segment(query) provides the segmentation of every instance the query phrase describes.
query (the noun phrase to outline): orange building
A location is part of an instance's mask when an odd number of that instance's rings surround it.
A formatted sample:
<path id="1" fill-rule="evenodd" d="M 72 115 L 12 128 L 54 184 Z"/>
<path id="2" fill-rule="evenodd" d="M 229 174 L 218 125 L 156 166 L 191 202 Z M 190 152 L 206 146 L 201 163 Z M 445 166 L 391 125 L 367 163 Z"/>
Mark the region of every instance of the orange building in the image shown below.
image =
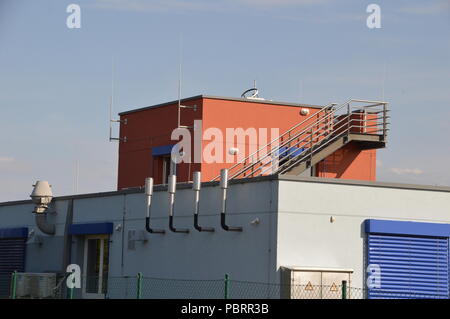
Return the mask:
<path id="1" fill-rule="evenodd" d="M 143 186 L 146 177 L 153 177 L 156 184 L 165 184 L 170 173 L 176 173 L 178 182 L 192 181 L 193 171 L 202 171 L 202 181 L 209 181 L 218 176 L 221 168 L 244 169 L 236 174 L 235 178 L 254 176 L 259 169 L 260 175 L 269 174 L 271 169 L 264 171 L 261 164 L 248 164 L 255 161 L 253 157 L 245 158 L 254 153 L 261 158 L 261 152 L 274 146 L 269 143 L 277 138 L 278 153 L 285 152 L 284 162 L 292 160 L 292 167 L 299 166 L 292 158 L 302 158 L 306 163 L 302 169 L 303 174 L 322 177 L 368 180 L 376 180 L 376 148 L 384 147 L 384 140 L 378 139 L 377 128 L 378 122 L 373 129 L 375 138 L 369 141 L 358 138 L 356 133 L 362 130 L 367 133 L 366 123 L 374 123 L 377 112 L 367 115 L 366 109 L 351 111 L 348 105 L 348 115 L 339 115 L 334 105 L 327 109 L 322 106 L 288 103 L 252 98 L 232 98 L 201 95 L 180 100 L 180 104 L 175 101 L 120 113 L 120 125 L 118 189 Z M 171 139 L 172 132 L 178 128 L 185 132 L 190 132 L 192 138 L 183 145 L 190 145 L 191 161 L 172 164 L 170 155 L 173 147 L 179 142 L 179 138 Z M 330 147 L 324 142 L 344 131 L 352 133 L 353 139 L 344 138 L 342 145 Z M 308 150 L 312 151 L 308 160 L 307 155 Z M 316 156 L 319 152 L 323 158 Z"/>

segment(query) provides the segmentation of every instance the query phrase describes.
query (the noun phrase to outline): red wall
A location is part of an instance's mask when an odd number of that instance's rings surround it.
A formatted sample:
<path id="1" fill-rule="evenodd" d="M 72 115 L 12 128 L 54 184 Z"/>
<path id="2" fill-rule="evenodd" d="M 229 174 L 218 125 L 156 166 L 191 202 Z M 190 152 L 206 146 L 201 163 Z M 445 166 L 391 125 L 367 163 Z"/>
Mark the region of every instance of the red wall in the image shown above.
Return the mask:
<path id="1" fill-rule="evenodd" d="M 133 187 L 139 187 L 144 185 L 146 177 L 154 177 L 156 185 L 162 183 L 162 167 L 161 158 L 153 158 L 151 152 L 152 147 L 174 144 L 177 142 L 171 140 L 171 133 L 177 126 L 178 122 L 177 103 L 166 105 L 126 114 L 121 116 L 120 134 L 121 140 L 119 144 L 118 189 Z M 186 101 L 183 105 L 197 105 L 197 110 L 187 109 L 181 109 L 181 125 L 192 125 L 194 119 L 201 119 L 202 115 L 202 99 Z M 177 175 L 180 181 L 188 180 L 188 174 L 192 175 L 193 171 L 200 170 L 200 164 L 182 165 L 178 167 Z M 126 136 L 127 141 L 123 141 Z M 122 121 L 127 120 L 126 124 Z"/>
<path id="2" fill-rule="evenodd" d="M 361 150 L 357 144 L 351 143 L 334 153 L 316 165 L 316 177 L 337 178 L 363 180 L 376 180 L 376 150 Z"/>
<path id="3" fill-rule="evenodd" d="M 162 160 L 158 157 L 153 158 L 151 151 L 152 147 L 178 143 L 170 139 L 171 133 L 177 126 L 177 104 L 173 103 L 136 111 L 121 115 L 120 135 L 122 139 L 126 137 L 126 142 L 122 140 L 119 145 L 118 189 L 143 186 L 146 177 L 153 177 L 156 184 L 160 184 L 162 180 Z M 310 115 L 317 112 L 320 108 L 308 107 L 310 114 L 306 116 L 299 114 L 302 107 L 294 106 L 241 101 L 212 98 L 198 98 L 183 102 L 184 105 L 197 105 L 197 112 L 187 108 L 181 110 L 181 125 L 193 125 L 193 120 L 202 120 L 203 132 L 209 128 L 218 128 L 226 138 L 226 128 L 267 128 L 267 142 L 273 139 L 270 135 L 270 129 L 278 127 L 281 134 Z M 375 180 L 375 170 L 376 150 L 358 150 L 357 145 L 349 144 L 317 165 L 316 175 L 322 177 L 344 178 L 368 180 Z M 177 178 L 179 182 L 192 180 L 192 172 L 202 170 L 202 181 L 208 181 L 219 174 L 221 168 L 230 167 L 234 163 L 207 163 L 203 160 L 202 164 L 198 163 L 182 163 L 177 166 Z M 224 159 L 231 145 L 225 145 L 223 139 L 214 142 L 222 149 Z M 245 139 L 245 145 L 236 145 L 241 151 L 245 148 L 245 156 L 249 154 L 249 139 Z M 207 147 L 213 145 L 211 140 L 202 139 L 203 151 Z M 195 150 L 192 142 L 191 149 Z M 264 145 L 256 145 L 257 148 Z M 127 123 L 122 122 L 126 119 Z"/>
<path id="4" fill-rule="evenodd" d="M 267 142 L 256 146 L 258 148 L 263 146 L 275 138 L 270 136 L 271 128 L 279 128 L 280 135 L 312 114 L 316 113 L 321 108 L 312 108 L 304 107 L 310 109 L 310 114 L 305 116 L 300 114 L 301 107 L 296 106 L 276 105 L 263 103 L 210 99 L 204 99 L 203 129 L 210 127 L 216 127 L 225 132 L 226 128 L 243 128 L 244 130 L 250 128 L 267 128 Z M 202 173 L 204 180 L 210 180 L 219 174 L 221 168 L 226 168 L 232 166 L 232 163 L 212 163 L 202 165 Z M 245 149 L 245 156 L 250 155 L 249 150 L 250 150 L 249 139 L 246 139 L 245 145 L 238 145 L 235 139 L 235 146 L 241 150 Z M 223 155 L 227 153 L 231 145 L 226 145 L 222 144 Z M 212 141 L 203 140 L 203 148 Z M 217 141 L 218 144 L 223 141 Z"/>

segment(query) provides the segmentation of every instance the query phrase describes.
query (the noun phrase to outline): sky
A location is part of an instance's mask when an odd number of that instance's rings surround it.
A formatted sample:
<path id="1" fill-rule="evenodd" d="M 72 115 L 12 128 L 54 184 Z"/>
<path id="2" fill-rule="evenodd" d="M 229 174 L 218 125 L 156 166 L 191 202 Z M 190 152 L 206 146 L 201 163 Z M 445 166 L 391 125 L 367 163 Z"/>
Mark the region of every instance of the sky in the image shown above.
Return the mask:
<path id="1" fill-rule="evenodd" d="M 0 0 L 0 202 L 27 199 L 36 180 L 50 180 L 55 196 L 116 190 L 118 144 L 109 142 L 109 104 L 112 82 L 112 65 L 114 60 L 114 113 L 177 99 L 178 72 L 180 51 L 182 59 L 182 97 L 202 94 L 237 97 L 256 80 L 262 97 L 273 100 L 325 105 L 331 102 L 344 102 L 350 98 L 385 100 L 391 104 L 391 128 L 388 145 L 377 153 L 377 179 L 381 181 L 450 186 L 450 1 L 382 0 L 361 1 L 353 0 L 126 0 Z M 381 28 L 369 29 L 366 24 L 368 4 L 377 3 L 381 9 Z M 81 29 L 69 29 L 65 23 L 69 14 L 65 9 L 72 3 L 81 7 Z"/>

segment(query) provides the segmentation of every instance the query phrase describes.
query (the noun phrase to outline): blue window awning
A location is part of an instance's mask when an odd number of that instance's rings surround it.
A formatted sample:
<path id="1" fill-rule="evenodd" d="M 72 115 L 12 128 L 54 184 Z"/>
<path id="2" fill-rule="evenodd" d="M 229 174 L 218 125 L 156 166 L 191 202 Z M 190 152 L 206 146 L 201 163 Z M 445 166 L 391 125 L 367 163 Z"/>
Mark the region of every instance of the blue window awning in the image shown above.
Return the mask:
<path id="1" fill-rule="evenodd" d="M 154 147 L 152 147 L 152 156 L 157 156 L 170 155 L 173 147 L 176 145 L 174 144 L 170 144 L 172 145 L 166 145 Z"/>
<path id="2" fill-rule="evenodd" d="M 78 224 L 74 224 L 70 225 L 69 232 L 70 235 L 80 235 L 101 234 L 112 234 L 113 232 L 113 223 L 109 222 L 105 222 L 103 223 L 94 223 Z"/>
<path id="3" fill-rule="evenodd" d="M 365 232 L 368 233 L 389 234 L 394 235 L 407 235 L 420 236 L 443 237 L 450 237 L 450 224 L 438 223 L 417 222 L 405 221 L 383 220 L 369 219 L 365 221 Z"/>
<path id="4" fill-rule="evenodd" d="M 28 236 L 28 228 L 26 227 L 21 227 L 17 228 L 0 228 L 0 239 L 13 238 L 27 238 Z"/>

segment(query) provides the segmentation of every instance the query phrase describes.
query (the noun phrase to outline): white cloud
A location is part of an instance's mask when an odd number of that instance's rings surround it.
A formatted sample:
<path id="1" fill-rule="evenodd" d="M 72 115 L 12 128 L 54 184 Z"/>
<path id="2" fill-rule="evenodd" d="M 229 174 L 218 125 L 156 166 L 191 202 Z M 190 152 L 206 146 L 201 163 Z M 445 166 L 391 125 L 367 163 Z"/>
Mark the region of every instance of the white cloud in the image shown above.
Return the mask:
<path id="1" fill-rule="evenodd" d="M 411 175 L 420 175 L 424 173 L 423 171 L 417 168 L 391 168 L 390 171 L 398 175 L 406 175 L 404 174 Z"/>

